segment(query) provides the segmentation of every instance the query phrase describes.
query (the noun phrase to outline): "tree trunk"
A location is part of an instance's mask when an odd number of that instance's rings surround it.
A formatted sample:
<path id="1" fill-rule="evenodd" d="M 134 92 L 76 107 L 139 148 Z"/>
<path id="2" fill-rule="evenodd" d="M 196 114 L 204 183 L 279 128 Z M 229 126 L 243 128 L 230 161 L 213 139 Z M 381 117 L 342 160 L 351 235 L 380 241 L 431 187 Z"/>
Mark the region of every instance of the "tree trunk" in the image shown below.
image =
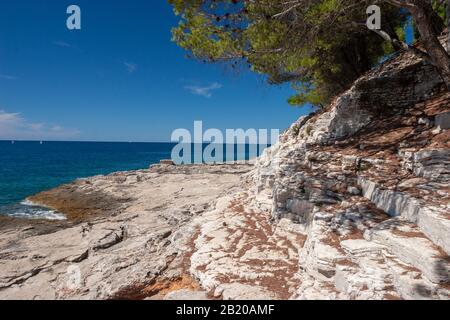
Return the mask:
<path id="1" fill-rule="evenodd" d="M 447 27 L 447 38 L 448 36 L 447 43 L 447 52 L 450 52 L 450 0 L 448 0 L 447 3 L 446 11 Z"/>
<path id="2" fill-rule="evenodd" d="M 416 23 L 423 44 L 433 63 L 436 67 L 447 87 L 450 91 L 450 56 L 440 42 L 436 33 L 432 19 L 433 13 L 434 13 L 430 2 L 422 0 L 413 0 L 414 6 L 409 8 L 412 15 Z"/>

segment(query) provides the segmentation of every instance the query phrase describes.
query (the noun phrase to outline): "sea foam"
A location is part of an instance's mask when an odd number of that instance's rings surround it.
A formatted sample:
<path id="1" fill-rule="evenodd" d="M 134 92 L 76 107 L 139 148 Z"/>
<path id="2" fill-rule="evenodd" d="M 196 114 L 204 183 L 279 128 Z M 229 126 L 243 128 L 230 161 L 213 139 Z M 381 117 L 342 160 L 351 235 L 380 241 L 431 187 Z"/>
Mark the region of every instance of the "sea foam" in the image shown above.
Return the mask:
<path id="1" fill-rule="evenodd" d="M 65 215 L 54 210 L 42 207 L 28 200 L 25 200 L 20 203 L 21 206 L 14 212 L 8 215 L 17 218 L 36 219 L 59 220 L 66 220 Z"/>

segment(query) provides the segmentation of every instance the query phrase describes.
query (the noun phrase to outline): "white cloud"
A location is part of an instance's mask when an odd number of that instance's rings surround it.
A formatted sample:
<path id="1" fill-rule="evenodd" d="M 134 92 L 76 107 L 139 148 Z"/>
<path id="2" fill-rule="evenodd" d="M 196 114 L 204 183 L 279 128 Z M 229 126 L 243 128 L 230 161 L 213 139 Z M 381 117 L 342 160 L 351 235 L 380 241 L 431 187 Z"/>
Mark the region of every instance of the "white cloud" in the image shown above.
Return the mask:
<path id="1" fill-rule="evenodd" d="M 212 91 L 220 89 L 224 86 L 216 82 L 208 86 L 185 86 L 184 88 L 190 91 L 192 94 L 202 96 L 207 98 L 211 98 L 213 94 L 212 95 Z"/>
<path id="2" fill-rule="evenodd" d="M 73 47 L 72 45 L 66 42 L 60 41 L 56 41 L 52 43 L 55 45 L 61 47 L 69 48 Z"/>
<path id="3" fill-rule="evenodd" d="M 10 123 L 14 123 L 20 121 L 21 119 L 18 113 L 7 113 L 2 110 L 0 110 L 0 124 Z"/>
<path id="4" fill-rule="evenodd" d="M 134 73 L 137 69 L 137 64 L 130 62 L 124 62 L 124 65 L 127 71 L 127 72 L 132 73 Z"/>
<path id="5" fill-rule="evenodd" d="M 56 140 L 71 139 L 76 137 L 81 133 L 77 130 L 64 128 L 58 125 L 54 125 L 43 123 L 34 123 L 25 119 L 18 113 L 11 113 L 1 110 L 0 111 L 0 140 Z"/>
<path id="6" fill-rule="evenodd" d="M 15 80 L 19 79 L 18 77 L 4 74 L 0 74 L 0 79 L 11 80 Z"/>

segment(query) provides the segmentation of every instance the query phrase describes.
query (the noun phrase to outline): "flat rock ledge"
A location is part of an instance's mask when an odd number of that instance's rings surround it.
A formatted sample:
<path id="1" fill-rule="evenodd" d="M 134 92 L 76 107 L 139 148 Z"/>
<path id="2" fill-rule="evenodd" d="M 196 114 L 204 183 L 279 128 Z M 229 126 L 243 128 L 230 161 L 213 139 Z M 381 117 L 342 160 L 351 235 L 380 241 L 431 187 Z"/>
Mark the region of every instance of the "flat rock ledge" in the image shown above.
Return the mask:
<path id="1" fill-rule="evenodd" d="M 61 222 L 35 221 L 8 219 L 1 220 L 2 232 L 0 236 L 0 299 L 162 299 L 170 293 L 168 299 L 181 298 L 184 290 L 197 292 L 196 297 L 207 297 L 189 271 L 191 257 L 198 232 L 192 221 L 215 208 L 217 199 L 241 189 L 241 175 L 251 169 L 251 165 L 207 165 L 175 166 L 162 164 L 154 166 L 147 170 L 124 172 L 78 180 L 66 185 L 29 197 L 35 203 L 55 209 L 67 215 L 67 221 Z"/>

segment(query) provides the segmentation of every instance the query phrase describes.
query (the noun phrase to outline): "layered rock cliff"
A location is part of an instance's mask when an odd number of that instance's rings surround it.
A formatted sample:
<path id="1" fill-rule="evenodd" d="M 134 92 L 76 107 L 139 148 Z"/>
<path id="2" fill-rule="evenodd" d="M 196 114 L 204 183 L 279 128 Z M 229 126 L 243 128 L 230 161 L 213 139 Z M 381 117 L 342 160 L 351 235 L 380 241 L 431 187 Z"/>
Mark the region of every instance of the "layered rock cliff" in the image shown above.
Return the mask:
<path id="1" fill-rule="evenodd" d="M 414 57 L 404 54 L 385 63 L 357 81 L 351 89 L 338 98 L 327 108 L 312 116 L 302 118 L 283 134 L 280 143 L 270 149 L 258 160 L 251 177 L 254 182 L 254 203 L 270 211 L 274 219 L 287 218 L 298 223 L 306 236 L 306 241 L 299 253 L 300 275 L 301 283 L 294 296 L 298 298 L 348 298 L 352 299 L 385 298 L 426 298 L 449 299 L 450 285 L 450 175 L 450 134 L 449 130 L 450 94 L 441 92 L 441 81 L 433 68 Z"/>

